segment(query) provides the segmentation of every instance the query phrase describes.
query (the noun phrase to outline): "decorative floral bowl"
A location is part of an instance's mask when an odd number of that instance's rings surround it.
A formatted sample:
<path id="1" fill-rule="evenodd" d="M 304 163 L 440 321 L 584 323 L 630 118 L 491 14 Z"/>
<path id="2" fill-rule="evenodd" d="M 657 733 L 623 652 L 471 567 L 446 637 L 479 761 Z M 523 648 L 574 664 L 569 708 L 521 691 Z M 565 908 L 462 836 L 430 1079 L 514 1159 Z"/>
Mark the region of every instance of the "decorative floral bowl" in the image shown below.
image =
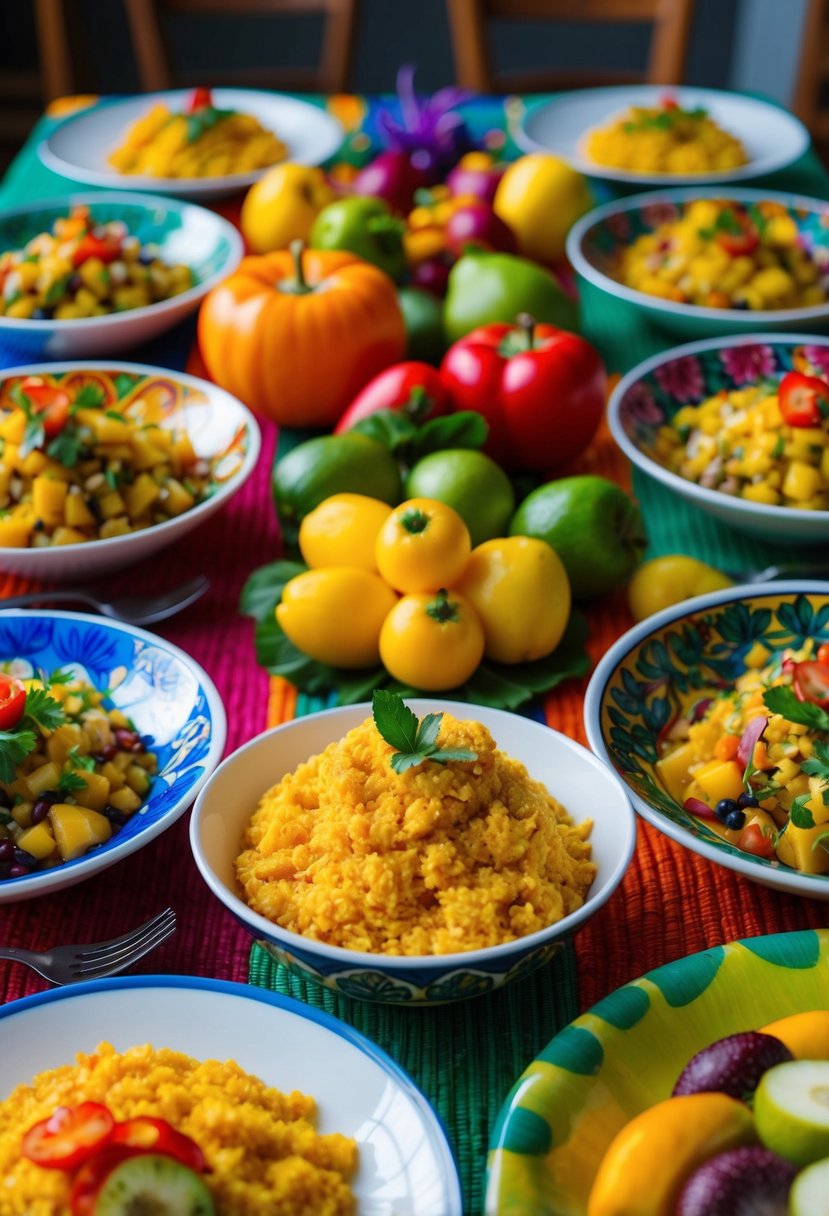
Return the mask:
<path id="1" fill-rule="evenodd" d="M 503 1106 L 491 1137 L 485 1210 L 488 1216 L 525 1216 L 529 1213 L 586 1216 L 588 1195 L 602 1157 L 614 1136 L 636 1114 L 668 1096 L 687 1059 L 713 1041 L 730 1034 L 761 1027 L 790 1014 L 829 1008 L 829 930 L 761 936 L 712 948 L 658 968 L 616 990 L 555 1036 L 517 1081 Z"/>
<path id="2" fill-rule="evenodd" d="M 824 269 L 829 267 L 829 202 L 772 192 L 746 189 L 686 188 L 633 195 L 598 207 L 579 220 L 570 231 L 567 241 L 567 256 L 581 280 L 644 314 L 648 319 L 684 338 L 699 338 L 727 333 L 789 330 L 800 332 L 829 326 L 829 303 L 781 310 L 757 310 L 719 309 L 665 300 L 624 285 L 613 277 L 611 269 L 619 250 L 665 222 L 680 219 L 686 204 L 702 198 L 727 199 L 748 204 L 766 200 L 782 204 L 797 225 L 803 245 Z"/>
<path id="3" fill-rule="evenodd" d="M 158 769 L 145 802 L 107 842 L 73 861 L 26 876 L 0 881 L 0 904 L 36 897 L 67 888 L 98 873 L 143 847 L 175 822 L 183 814 L 219 762 L 226 738 L 226 720 L 221 698 L 207 674 L 181 650 L 161 638 L 136 627 L 95 616 L 77 613 L 0 610 L 0 669 L 25 678 L 43 671 L 68 670 L 100 689 L 110 689 L 109 702 L 132 719 L 139 734 L 146 739 L 158 757 Z"/>
<path id="4" fill-rule="evenodd" d="M 766 382 L 772 392 L 783 375 L 792 369 L 811 375 L 829 376 L 829 338 L 799 335 L 763 334 L 690 343 L 659 354 L 634 367 L 619 383 L 609 399 L 608 420 L 614 439 L 632 462 L 647 475 L 659 481 L 699 509 L 736 528 L 772 540 L 797 544 L 813 544 L 829 542 L 829 512 L 762 504 L 701 486 L 664 467 L 654 454 L 658 432 L 685 405 L 695 405 L 721 391 L 729 391 Z"/>
<path id="5" fill-rule="evenodd" d="M 25 359 L 98 357 L 122 352 L 166 332 L 195 310 L 208 291 L 236 268 L 243 254 L 243 240 L 230 221 L 197 205 L 152 195 L 97 191 L 46 200 L 0 213 L 0 251 L 20 249 L 38 233 L 49 230 L 56 219 L 66 215 L 72 206 L 85 204 L 98 224 L 120 219 L 143 244 L 154 244 L 165 262 L 187 264 L 194 274 L 194 286 L 169 299 L 138 308 L 98 317 L 61 320 L 40 320 L 0 317 L 0 343 Z"/>
<path id="6" fill-rule="evenodd" d="M 439 1004 L 488 993 L 546 963 L 558 952 L 565 940 L 604 904 L 621 881 L 635 845 L 635 820 L 621 782 L 583 747 L 542 724 L 508 712 L 477 706 L 464 706 L 464 713 L 487 726 L 501 750 L 524 763 L 577 820 L 593 819 L 591 842 L 598 873 L 582 908 L 548 928 L 501 946 L 448 955 L 401 957 L 358 952 L 325 944 L 285 930 L 250 909 L 237 892 L 234 865 L 244 830 L 262 794 L 286 774 L 361 723 L 372 712 L 369 705 L 355 705 L 321 712 L 289 722 L 257 737 L 227 758 L 205 787 L 196 804 L 191 822 L 191 844 L 197 865 L 211 890 L 249 931 L 282 963 L 297 973 L 351 997 L 384 1003 Z M 458 703 L 413 699 L 407 703 L 419 714 L 445 711 L 457 714 Z"/>
<path id="7" fill-rule="evenodd" d="M 68 390 L 88 384 L 97 386 L 114 409 L 134 411 L 164 427 L 186 430 L 197 456 L 209 462 L 213 493 L 189 510 L 160 524 L 120 536 L 74 544 L 37 548 L 0 547 L 0 569 L 47 582 L 101 576 L 152 555 L 185 536 L 221 508 L 241 488 L 254 469 L 260 448 L 260 431 L 252 414 L 240 401 L 212 383 L 178 372 L 133 363 L 85 362 L 32 364 L 0 372 L 0 405 L 20 376 L 37 375 Z"/>
<path id="8" fill-rule="evenodd" d="M 737 849 L 684 809 L 664 788 L 656 773 L 659 736 L 689 693 L 730 685 L 746 671 L 745 656 L 758 641 L 773 653 L 788 647 L 801 648 L 807 640 L 829 643 L 829 583 L 781 582 L 726 589 L 673 606 L 635 626 L 614 644 L 597 666 L 586 692 L 584 715 L 589 744 L 597 756 L 615 768 L 627 786 L 636 811 L 651 824 L 693 852 L 766 886 L 796 894 L 829 900 L 829 875 L 809 875 Z"/>

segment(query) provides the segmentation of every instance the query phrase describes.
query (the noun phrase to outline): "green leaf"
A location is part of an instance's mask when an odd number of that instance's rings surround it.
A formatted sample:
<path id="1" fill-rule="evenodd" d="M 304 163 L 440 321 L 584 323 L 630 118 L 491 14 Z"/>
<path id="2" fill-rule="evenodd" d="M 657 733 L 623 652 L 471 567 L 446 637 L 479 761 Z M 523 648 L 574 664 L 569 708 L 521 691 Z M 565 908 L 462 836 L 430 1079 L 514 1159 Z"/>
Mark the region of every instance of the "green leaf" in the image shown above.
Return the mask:
<path id="1" fill-rule="evenodd" d="M 54 281 L 48 289 L 44 298 L 44 307 L 51 307 L 56 305 L 60 302 L 67 291 L 72 274 L 70 273 Z"/>
<path id="2" fill-rule="evenodd" d="M 387 743 L 400 753 L 409 754 L 418 752 L 418 740 L 419 726 L 417 717 L 398 694 L 385 689 L 377 689 L 372 695 L 372 713 L 377 730 Z"/>
<path id="3" fill-rule="evenodd" d="M 47 445 L 46 454 L 66 467 L 71 468 L 75 466 L 86 448 L 86 444 L 75 427 L 67 426 Z"/>
<path id="4" fill-rule="evenodd" d="M 19 448 L 19 458 L 23 459 L 33 451 L 42 448 L 45 441 L 45 432 L 43 423 L 39 416 L 28 415 L 24 430 L 23 439 Z"/>
<path id="5" fill-rule="evenodd" d="M 415 422 L 407 415 L 400 411 L 392 410 L 380 410 L 356 423 L 351 432 L 365 435 L 380 443 L 396 455 L 403 453 L 418 435 L 418 428 Z"/>
<path id="6" fill-rule="evenodd" d="M 66 716 L 63 706 L 48 694 L 45 689 L 31 688 L 27 693 L 23 720 L 34 724 L 44 732 L 49 732 L 58 728 L 65 720 Z"/>
<path id="7" fill-rule="evenodd" d="M 99 408 L 104 404 L 105 398 L 105 394 L 100 385 L 89 383 L 84 385 L 76 394 L 70 408 L 73 413 L 80 409 L 90 409 Z"/>
<path id="8" fill-rule="evenodd" d="M 801 794 L 793 800 L 789 815 L 789 819 L 793 827 L 807 829 L 815 826 L 814 819 L 812 814 L 804 804 L 810 800 L 811 794 Z"/>
<path id="9" fill-rule="evenodd" d="M 66 685 L 74 681 L 77 677 L 70 671 L 65 671 L 56 669 L 43 679 L 44 684 L 48 687 L 52 685 Z"/>
<path id="10" fill-rule="evenodd" d="M 87 771 L 95 771 L 95 759 L 90 755 L 81 755 L 77 745 L 69 749 L 66 759 L 71 768 Z"/>
<path id="11" fill-rule="evenodd" d="M 111 377 L 116 394 L 118 400 L 128 395 L 132 390 L 139 378 L 133 373 L 119 373 Z"/>
<path id="12" fill-rule="evenodd" d="M 282 631 L 274 617 L 270 620 L 257 621 L 254 633 L 257 661 L 273 675 L 279 675 L 288 680 L 301 690 L 310 693 L 325 693 L 336 686 L 337 674 L 334 669 L 318 663 L 301 652 Z"/>
<path id="13" fill-rule="evenodd" d="M 426 757 L 420 753 L 408 753 L 396 752 L 391 758 L 391 766 L 396 773 L 401 774 L 410 768 L 415 767 L 423 763 Z"/>
<path id="14" fill-rule="evenodd" d="M 442 748 L 427 757 L 432 761 L 443 764 L 453 761 L 473 761 L 477 759 L 477 754 L 469 749 Z"/>
<path id="15" fill-rule="evenodd" d="M 68 770 L 62 773 L 55 788 L 60 793 L 65 795 L 73 793 L 87 787 L 87 781 L 77 773 Z"/>
<path id="16" fill-rule="evenodd" d="M 801 763 L 801 771 L 807 775 L 818 778 L 823 783 L 822 798 L 824 805 L 829 805 L 829 742 L 817 741 L 814 745 L 812 755 Z"/>
<path id="17" fill-rule="evenodd" d="M 302 563 L 280 560 L 261 567 L 251 574 L 242 588 L 239 607 L 242 614 L 253 617 L 256 621 L 262 621 L 272 618 L 276 607 L 280 601 L 284 585 L 298 575 L 306 571 L 307 567 Z"/>
<path id="18" fill-rule="evenodd" d="M 792 688 L 788 686 L 780 685 L 765 690 L 764 699 L 765 706 L 773 712 L 781 715 L 791 722 L 802 724 L 815 729 L 829 733 L 829 713 L 811 701 L 799 701 Z"/>
<path id="19" fill-rule="evenodd" d="M 416 745 L 419 750 L 436 745 L 441 723 L 443 717 L 443 713 L 429 713 L 421 720 L 417 734 Z"/>
<path id="20" fill-rule="evenodd" d="M 0 731 L 0 781 L 8 785 L 16 779 L 16 768 L 35 748 L 37 741 L 37 737 L 33 731 L 19 726 L 10 731 Z"/>
<path id="21" fill-rule="evenodd" d="M 817 835 L 812 844 L 812 849 L 813 851 L 819 847 L 823 848 L 825 851 L 829 851 L 829 829 Z"/>
<path id="22" fill-rule="evenodd" d="M 460 411 L 457 413 L 432 419 L 423 424 L 414 438 L 412 460 L 418 460 L 431 453 L 439 450 L 461 448 L 478 450 L 484 446 L 490 430 L 482 415 L 474 411 Z"/>

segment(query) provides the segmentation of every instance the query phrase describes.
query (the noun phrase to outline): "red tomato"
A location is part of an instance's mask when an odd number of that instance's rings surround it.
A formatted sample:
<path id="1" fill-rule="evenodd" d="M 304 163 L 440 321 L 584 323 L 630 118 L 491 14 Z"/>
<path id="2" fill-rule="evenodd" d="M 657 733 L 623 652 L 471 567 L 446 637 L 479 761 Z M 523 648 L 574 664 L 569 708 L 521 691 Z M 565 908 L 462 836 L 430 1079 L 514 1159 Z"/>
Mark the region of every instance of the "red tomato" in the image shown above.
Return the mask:
<path id="1" fill-rule="evenodd" d="M 73 1216 L 94 1216 L 98 1195 L 103 1184 L 111 1171 L 124 1160 L 139 1154 L 140 1150 L 134 1150 L 123 1147 L 106 1147 L 83 1164 L 74 1179 L 70 1196 L 70 1205 Z"/>
<path id="2" fill-rule="evenodd" d="M 828 667 L 829 667 L 829 643 L 824 643 L 818 648 L 816 656 L 818 662 Z"/>
<path id="3" fill-rule="evenodd" d="M 724 218 L 730 216 L 733 221 L 731 228 L 717 230 L 716 242 L 732 257 L 745 256 L 752 254 L 759 245 L 759 235 L 756 227 L 750 218 L 745 212 L 735 209 L 729 209 L 720 214 Z"/>
<path id="4" fill-rule="evenodd" d="M 773 842 L 770 836 L 764 834 L 759 824 L 751 823 L 742 830 L 737 842 L 737 847 L 741 850 L 759 857 L 773 858 L 775 854 Z"/>
<path id="5" fill-rule="evenodd" d="M 817 661 L 809 661 L 796 664 L 793 674 L 793 685 L 796 695 L 800 701 L 809 701 L 825 709 L 829 709 L 829 666 Z"/>
<path id="6" fill-rule="evenodd" d="M 418 423 L 449 412 L 449 394 L 439 372 L 428 364 L 416 361 L 405 361 L 391 366 L 373 377 L 358 394 L 338 421 L 334 434 L 348 431 L 358 422 L 381 410 L 397 410 L 407 414 Z"/>
<path id="7" fill-rule="evenodd" d="M 121 242 L 113 237 L 99 237 L 89 233 L 81 238 L 73 254 L 72 261 L 75 267 L 82 265 L 87 259 L 95 257 L 106 264 L 113 262 L 121 255 Z"/>
<path id="8" fill-rule="evenodd" d="M 491 323 L 473 331 L 449 347 L 439 370 L 449 392 L 453 410 L 477 410 L 491 427 L 486 449 L 505 468 L 544 471 L 560 468 L 580 453 L 591 440 L 604 411 L 607 375 L 597 350 L 582 337 L 546 324 L 535 325 L 531 331 L 501 323 Z"/>
<path id="9" fill-rule="evenodd" d="M 35 1124 L 23 1136 L 21 1154 L 41 1167 L 71 1171 L 81 1165 L 106 1145 L 110 1140 L 115 1124 L 112 1114 L 105 1105 L 95 1102 L 85 1102 L 76 1107 L 58 1107 L 50 1117 Z"/>
<path id="10" fill-rule="evenodd" d="M 20 390 L 28 399 L 35 415 L 42 415 L 44 434 L 47 439 L 55 437 L 64 427 L 70 416 L 70 399 L 68 394 L 61 389 L 48 385 L 39 377 L 26 377 L 20 383 Z"/>
<path id="11" fill-rule="evenodd" d="M 26 698 L 26 690 L 21 681 L 16 678 L 0 675 L 0 730 L 9 730 L 16 726 L 23 715 Z"/>
<path id="12" fill-rule="evenodd" d="M 141 1116 L 116 1124 L 110 1141 L 111 1145 L 143 1152 L 162 1154 L 172 1157 L 195 1172 L 203 1172 L 206 1164 L 202 1150 L 190 1137 L 176 1130 L 165 1119 L 146 1116 Z"/>
<path id="13" fill-rule="evenodd" d="M 818 427 L 829 414 L 829 384 L 817 377 L 807 376 L 797 372 L 788 372 L 782 378 L 778 387 L 778 397 L 781 414 L 788 425 L 795 427 Z"/>
<path id="14" fill-rule="evenodd" d="M 192 113 L 198 110 L 212 105 L 212 92 L 210 88 L 204 87 L 197 87 L 193 91 L 188 104 L 188 112 Z"/>

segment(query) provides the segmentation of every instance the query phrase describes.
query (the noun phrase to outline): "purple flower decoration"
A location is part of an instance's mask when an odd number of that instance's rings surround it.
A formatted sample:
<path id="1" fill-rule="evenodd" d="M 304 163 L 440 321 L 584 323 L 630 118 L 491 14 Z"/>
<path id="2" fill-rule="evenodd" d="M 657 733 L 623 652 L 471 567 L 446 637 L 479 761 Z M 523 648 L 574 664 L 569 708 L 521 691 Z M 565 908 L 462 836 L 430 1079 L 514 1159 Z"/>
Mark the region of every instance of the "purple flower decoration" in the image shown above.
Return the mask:
<path id="1" fill-rule="evenodd" d="M 385 136 L 390 150 L 409 152 L 413 165 L 430 173 L 454 165 L 462 153 L 473 145 L 462 117 L 454 109 L 472 96 L 469 92 L 453 86 L 442 88 L 426 99 L 418 98 L 414 88 L 415 65 L 402 65 L 397 74 L 397 91 L 402 122 L 398 120 L 388 108 L 380 109 L 377 118 L 377 126 Z"/>
<path id="2" fill-rule="evenodd" d="M 684 356 L 673 360 L 657 368 L 654 373 L 656 379 L 662 390 L 678 402 L 699 401 L 705 396 L 705 383 L 700 360 L 694 356 Z"/>
<path id="3" fill-rule="evenodd" d="M 659 426 L 664 422 L 664 412 L 658 404 L 649 388 L 640 382 L 632 385 L 625 395 L 620 410 L 621 418 L 627 429 L 630 424 L 637 429 L 647 429 Z"/>
<path id="4" fill-rule="evenodd" d="M 606 228 L 617 240 L 624 241 L 631 235 L 631 224 L 630 217 L 625 211 L 607 216 L 605 222 Z"/>
<path id="5" fill-rule="evenodd" d="M 749 384 L 772 376 L 776 370 L 776 362 L 773 350 L 768 345 L 752 344 L 721 350 L 720 358 L 725 370 L 735 385 Z"/>
<path id="6" fill-rule="evenodd" d="M 680 211 L 676 203 L 660 202 L 642 206 L 640 213 L 642 222 L 646 229 L 653 230 L 666 223 L 672 223 L 680 218 Z"/>
<path id="7" fill-rule="evenodd" d="M 824 375 L 829 375 L 829 346 L 817 345 L 806 345 L 803 349 L 804 356 L 813 369 Z"/>

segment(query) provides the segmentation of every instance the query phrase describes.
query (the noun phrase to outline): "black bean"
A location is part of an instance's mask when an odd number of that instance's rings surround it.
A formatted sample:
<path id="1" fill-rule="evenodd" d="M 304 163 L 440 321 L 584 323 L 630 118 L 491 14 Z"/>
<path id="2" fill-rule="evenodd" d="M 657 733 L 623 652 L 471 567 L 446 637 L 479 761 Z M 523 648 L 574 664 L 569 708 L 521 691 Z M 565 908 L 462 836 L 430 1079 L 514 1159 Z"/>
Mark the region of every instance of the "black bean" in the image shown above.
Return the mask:
<path id="1" fill-rule="evenodd" d="M 37 858 L 27 851 L 15 846 L 13 856 L 16 864 L 31 869 L 37 865 Z"/>
<path id="2" fill-rule="evenodd" d="M 11 809 L 13 807 L 14 803 L 13 797 L 4 789 L 0 788 L 0 808 L 7 810 Z"/>
<path id="3" fill-rule="evenodd" d="M 29 868 L 18 863 L 10 865 L 8 875 L 11 878 L 20 877 L 26 875 L 30 872 Z"/>
<path id="4" fill-rule="evenodd" d="M 12 839 L 4 839 L 0 841 L 0 863 L 8 863 L 13 860 L 15 847 Z"/>
<path id="5" fill-rule="evenodd" d="M 127 823 L 129 816 L 109 804 L 105 806 L 103 813 L 113 827 L 118 828 L 123 826 Z"/>

